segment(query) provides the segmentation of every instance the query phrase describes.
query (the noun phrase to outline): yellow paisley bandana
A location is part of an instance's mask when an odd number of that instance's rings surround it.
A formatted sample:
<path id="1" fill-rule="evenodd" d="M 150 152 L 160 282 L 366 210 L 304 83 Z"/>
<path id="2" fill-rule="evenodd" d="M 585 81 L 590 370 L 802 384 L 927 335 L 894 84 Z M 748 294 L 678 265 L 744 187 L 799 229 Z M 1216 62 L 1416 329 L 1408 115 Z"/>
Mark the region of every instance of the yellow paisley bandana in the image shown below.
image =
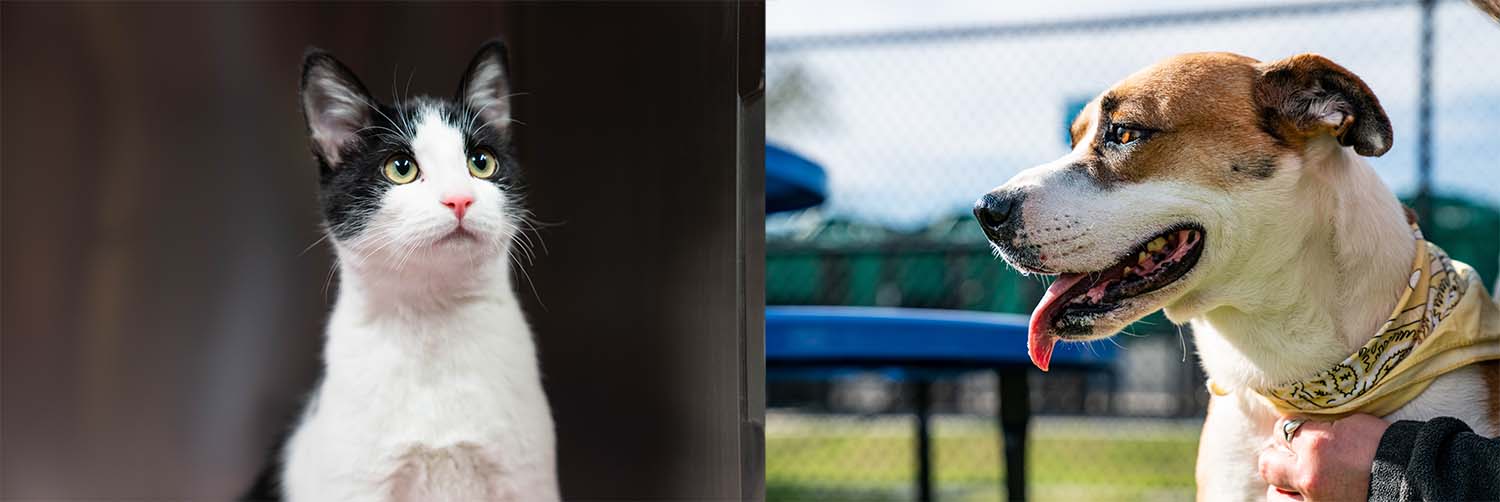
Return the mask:
<path id="1" fill-rule="evenodd" d="M 1394 313 L 1371 340 L 1343 361 L 1312 377 L 1266 389 L 1254 389 L 1283 415 L 1300 415 L 1331 419 L 1358 412 L 1382 416 L 1392 413 L 1420 394 L 1436 377 L 1469 364 L 1500 358 L 1500 308 L 1489 295 L 1474 270 L 1464 263 L 1451 260 L 1441 249 L 1422 238 L 1416 228 L 1417 252 L 1408 284 Z M 1219 396 L 1227 393 L 1210 381 L 1210 390 Z"/>

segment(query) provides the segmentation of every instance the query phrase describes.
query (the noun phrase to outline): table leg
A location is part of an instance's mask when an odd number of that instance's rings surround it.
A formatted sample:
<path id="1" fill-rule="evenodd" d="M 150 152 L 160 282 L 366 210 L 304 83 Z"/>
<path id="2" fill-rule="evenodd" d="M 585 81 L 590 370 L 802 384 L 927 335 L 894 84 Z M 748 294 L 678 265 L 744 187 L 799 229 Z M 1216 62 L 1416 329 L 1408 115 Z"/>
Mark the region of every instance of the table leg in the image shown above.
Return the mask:
<path id="1" fill-rule="evenodd" d="M 1005 482 L 1007 490 L 1007 500 L 1022 501 L 1026 498 L 1025 452 L 1030 412 L 1029 405 L 1029 390 L 1027 382 L 1028 370 L 1023 367 L 997 368 L 999 399 L 1000 408 L 998 413 L 1005 463 Z"/>
<path id="2" fill-rule="evenodd" d="M 916 478 L 917 488 L 917 499 L 922 502 L 930 502 L 934 500 L 932 490 L 931 452 L 929 419 L 930 415 L 929 382 L 919 377 L 913 379 L 911 383 L 916 417 L 916 440 L 917 472 Z"/>

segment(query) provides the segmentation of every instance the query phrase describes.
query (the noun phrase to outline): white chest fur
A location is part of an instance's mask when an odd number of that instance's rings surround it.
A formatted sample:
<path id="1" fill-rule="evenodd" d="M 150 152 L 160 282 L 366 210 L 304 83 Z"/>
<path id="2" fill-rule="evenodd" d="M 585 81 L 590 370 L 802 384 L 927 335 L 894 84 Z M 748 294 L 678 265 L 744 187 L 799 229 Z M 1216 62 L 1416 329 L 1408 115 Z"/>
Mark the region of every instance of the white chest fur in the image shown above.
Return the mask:
<path id="1" fill-rule="evenodd" d="M 325 377 L 288 446 L 284 481 L 289 500 L 557 500 L 553 428 L 541 384 L 530 332 L 511 294 L 451 304 L 441 316 L 418 313 L 373 316 L 355 295 L 343 295 L 329 322 Z"/>

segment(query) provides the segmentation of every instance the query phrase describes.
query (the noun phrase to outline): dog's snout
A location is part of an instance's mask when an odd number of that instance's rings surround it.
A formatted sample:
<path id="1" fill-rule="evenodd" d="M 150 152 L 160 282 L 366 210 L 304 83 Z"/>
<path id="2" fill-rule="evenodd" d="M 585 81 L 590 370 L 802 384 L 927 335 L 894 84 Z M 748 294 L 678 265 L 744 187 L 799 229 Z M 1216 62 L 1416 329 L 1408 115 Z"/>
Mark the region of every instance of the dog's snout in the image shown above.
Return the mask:
<path id="1" fill-rule="evenodd" d="M 998 191 L 988 193 L 975 202 L 974 213 L 986 235 L 998 243 L 1010 239 L 1014 236 L 1020 215 L 1020 208 L 1023 197 L 1022 193 L 1014 191 Z"/>

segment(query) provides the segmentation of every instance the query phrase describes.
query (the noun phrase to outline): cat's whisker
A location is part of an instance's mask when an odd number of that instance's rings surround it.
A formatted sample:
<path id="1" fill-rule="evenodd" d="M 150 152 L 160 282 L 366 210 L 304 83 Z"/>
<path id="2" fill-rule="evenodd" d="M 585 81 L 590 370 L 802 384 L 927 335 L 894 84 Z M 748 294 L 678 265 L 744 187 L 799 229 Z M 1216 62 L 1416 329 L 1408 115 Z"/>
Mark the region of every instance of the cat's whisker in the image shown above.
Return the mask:
<path id="1" fill-rule="evenodd" d="M 324 235 L 306 247 L 300 252 L 298 254 L 299 257 L 303 255 L 316 246 L 320 243 L 328 239 L 330 234 L 326 233 Z"/>
<path id="2" fill-rule="evenodd" d="M 409 93 L 410 85 L 411 81 L 414 76 L 416 69 L 414 65 L 410 72 L 407 80 L 403 88 L 402 93 L 403 100 L 409 97 Z"/>
<path id="3" fill-rule="evenodd" d="M 517 226 L 516 232 L 513 234 L 519 237 L 518 243 L 519 241 L 525 250 L 528 256 L 528 260 L 534 262 L 536 255 L 536 246 L 526 234 Z M 541 240 L 539 236 L 537 240 Z"/>
<path id="4" fill-rule="evenodd" d="M 356 130 L 356 134 L 369 130 L 382 131 L 386 131 L 377 135 L 377 137 L 386 141 L 395 142 L 399 142 L 407 140 L 399 133 L 401 132 L 382 126 L 368 126 L 363 128 Z"/>
<path id="5" fill-rule="evenodd" d="M 401 122 L 398 122 L 392 119 L 377 105 L 367 98 L 360 98 L 362 103 L 379 114 L 388 122 L 402 129 L 400 132 L 403 138 L 409 138 L 413 137 L 408 128 L 404 127 Z"/>
<path id="6" fill-rule="evenodd" d="M 391 96 L 393 104 L 399 111 L 402 107 L 401 100 L 397 93 L 397 77 L 399 70 L 399 64 L 395 64 L 392 68 Z"/>
<path id="7" fill-rule="evenodd" d="M 340 260 L 336 257 L 331 265 L 330 263 L 328 272 L 325 278 L 325 282 L 322 290 L 325 303 L 328 303 L 328 294 L 332 280 L 335 274 L 339 269 Z"/>
<path id="8" fill-rule="evenodd" d="M 421 239 L 411 244 L 402 255 L 397 265 L 396 270 L 405 270 L 406 261 L 414 254 L 416 250 L 426 248 L 438 240 L 435 238 L 430 239 Z"/>
<path id="9" fill-rule="evenodd" d="M 362 265 L 368 258 L 377 254 L 389 246 L 398 242 L 399 240 L 394 227 L 379 226 L 373 229 L 375 233 L 371 240 L 371 244 L 378 245 L 374 248 L 367 251 L 359 255 L 360 261 L 355 265 Z"/>
<path id="10" fill-rule="evenodd" d="M 532 292 L 534 297 L 537 301 L 539 306 L 544 310 L 548 310 L 544 302 L 540 297 L 539 293 L 536 288 L 534 282 L 527 271 L 524 265 L 520 263 L 514 255 L 510 255 L 509 260 L 514 264 L 513 269 L 519 271 L 528 284 L 529 288 Z"/>
<path id="11" fill-rule="evenodd" d="M 476 130 L 475 125 L 480 116 L 491 107 L 495 104 L 493 102 L 487 104 L 478 111 L 470 115 L 470 122 L 465 130 L 471 133 Z"/>
<path id="12" fill-rule="evenodd" d="M 547 247 L 539 232 L 534 229 L 526 229 L 516 224 L 514 234 L 518 242 L 522 242 L 526 245 L 529 252 L 535 253 L 536 249 L 540 248 L 543 253 L 550 254 L 550 250 Z M 533 235 L 536 240 L 532 241 Z"/>
<path id="13" fill-rule="evenodd" d="M 535 263 L 535 255 L 528 242 L 523 240 L 515 240 L 517 247 L 525 257 L 529 265 Z"/>
<path id="14" fill-rule="evenodd" d="M 431 243 L 425 240 L 424 240 L 412 243 L 405 247 L 403 251 L 396 267 L 397 270 L 405 270 L 406 261 L 414 254 L 417 249 L 425 247 Z"/>
<path id="15" fill-rule="evenodd" d="M 534 212 L 523 207 L 517 207 L 517 208 L 511 210 L 513 211 L 525 220 L 535 224 L 542 228 L 558 226 L 562 225 L 562 222 L 549 222 L 543 221 L 537 218 Z M 519 190 L 524 190 L 524 187 L 516 189 Z"/>
<path id="16" fill-rule="evenodd" d="M 538 227 L 539 223 L 530 218 L 519 218 L 518 221 L 526 226 L 530 233 L 535 236 L 543 252 L 550 254 L 550 250 L 548 249 L 540 231 Z M 544 224 L 543 224 L 543 226 L 549 226 Z"/>
<path id="17" fill-rule="evenodd" d="M 415 72 L 415 66 L 412 70 L 407 81 L 407 84 L 401 92 L 401 96 L 397 96 L 397 89 L 396 80 L 398 68 L 393 68 L 392 83 L 392 95 L 398 109 L 402 108 L 405 101 L 411 78 Z M 409 131 L 414 130 L 414 127 L 410 124 L 409 117 L 410 114 L 402 113 L 397 113 L 402 121 L 402 129 Z"/>
<path id="18" fill-rule="evenodd" d="M 535 245 L 526 233 L 524 228 L 519 225 L 525 221 L 518 218 L 508 218 L 500 222 L 501 227 L 500 232 L 510 236 L 512 240 L 520 251 L 524 254 L 529 263 L 534 264 L 536 256 L 534 249 Z"/>
<path id="19" fill-rule="evenodd" d="M 477 112 L 472 112 L 468 109 L 469 107 L 467 100 L 465 102 L 465 109 L 464 113 L 469 116 L 469 120 L 464 129 L 466 134 L 471 134 L 476 130 L 475 125 L 478 118 L 489 105 L 488 105 Z"/>
<path id="20" fill-rule="evenodd" d="M 517 241 L 517 248 L 525 258 L 528 265 L 534 265 L 535 261 L 535 256 L 529 247 L 525 245 L 525 243 L 521 241 Z"/>

